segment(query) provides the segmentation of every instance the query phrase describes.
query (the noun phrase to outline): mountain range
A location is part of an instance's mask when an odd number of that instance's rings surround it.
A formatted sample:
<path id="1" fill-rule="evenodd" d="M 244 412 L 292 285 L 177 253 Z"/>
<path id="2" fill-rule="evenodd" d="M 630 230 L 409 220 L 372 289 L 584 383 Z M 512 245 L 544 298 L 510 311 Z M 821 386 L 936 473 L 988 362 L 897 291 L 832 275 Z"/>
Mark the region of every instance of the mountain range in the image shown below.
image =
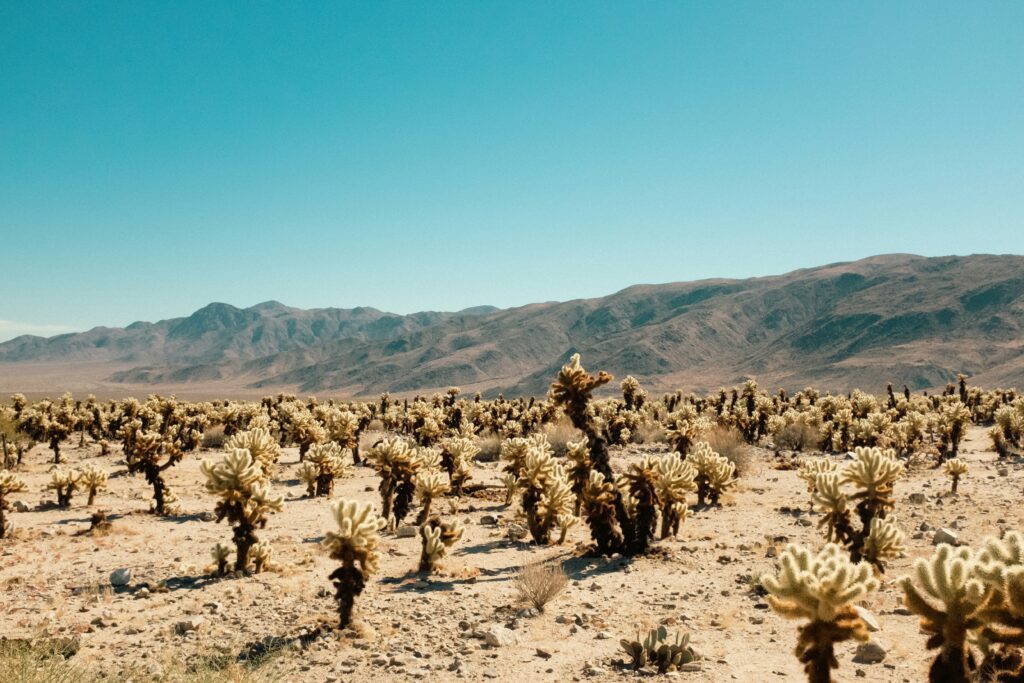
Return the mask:
<path id="1" fill-rule="evenodd" d="M 755 376 L 766 387 L 883 390 L 887 381 L 917 389 L 942 386 L 962 371 L 982 386 L 1024 386 L 1024 257 L 1013 255 L 930 257 L 894 254 L 749 279 L 717 279 L 630 287 L 605 297 L 533 304 L 506 309 L 483 306 L 456 312 L 423 312 L 403 316 L 368 308 L 303 310 L 272 301 L 245 308 L 214 302 L 186 317 L 49 337 L 22 336 L 0 344 L 0 391 L 55 392 L 71 390 L 106 396 L 163 392 L 197 396 L 258 396 L 279 391 L 355 397 L 435 391 L 453 385 L 490 395 L 542 395 L 560 366 L 575 352 L 581 352 L 586 368 L 637 377 L 649 390 L 711 390 Z"/>

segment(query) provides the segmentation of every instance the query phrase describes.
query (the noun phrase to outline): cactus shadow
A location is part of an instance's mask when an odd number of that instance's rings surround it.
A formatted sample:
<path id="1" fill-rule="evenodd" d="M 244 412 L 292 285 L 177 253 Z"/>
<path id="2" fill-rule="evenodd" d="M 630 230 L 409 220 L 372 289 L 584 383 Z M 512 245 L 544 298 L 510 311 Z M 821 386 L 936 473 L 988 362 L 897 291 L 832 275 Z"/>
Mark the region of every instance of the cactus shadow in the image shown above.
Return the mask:
<path id="1" fill-rule="evenodd" d="M 452 554 L 456 556 L 484 554 L 506 547 L 508 541 L 497 539 L 459 548 Z"/>
<path id="2" fill-rule="evenodd" d="M 582 580 L 592 577 L 617 572 L 632 564 L 634 558 L 628 557 L 622 557 L 610 558 L 598 556 L 579 556 L 566 559 L 560 564 L 570 580 Z"/>
<path id="3" fill-rule="evenodd" d="M 193 576 L 185 576 L 171 577 L 161 582 L 166 587 L 168 591 L 183 590 L 195 590 L 202 589 L 210 585 L 230 578 L 230 575 L 222 577 L 206 574 Z"/>

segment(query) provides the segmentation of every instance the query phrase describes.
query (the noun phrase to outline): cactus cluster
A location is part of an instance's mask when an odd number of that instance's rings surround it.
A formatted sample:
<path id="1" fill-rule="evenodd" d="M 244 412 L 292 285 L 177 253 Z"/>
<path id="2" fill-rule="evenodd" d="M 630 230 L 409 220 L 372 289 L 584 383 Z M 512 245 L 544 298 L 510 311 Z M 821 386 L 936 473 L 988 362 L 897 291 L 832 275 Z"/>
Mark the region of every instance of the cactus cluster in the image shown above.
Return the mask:
<path id="1" fill-rule="evenodd" d="M 370 503 L 361 504 L 354 501 L 339 500 L 331 509 L 338 529 L 328 531 L 323 543 L 332 558 L 342 564 L 329 577 L 335 587 L 341 628 L 347 627 L 350 622 L 355 599 L 364 589 L 368 577 L 377 570 L 379 561 L 376 549 L 379 542 L 378 531 L 388 524 L 385 519 L 377 517 Z"/>
<path id="2" fill-rule="evenodd" d="M 705 442 L 698 442 L 686 456 L 686 460 L 696 471 L 696 481 L 698 505 L 718 505 L 723 494 L 733 487 L 736 481 L 735 476 L 735 465 L 727 459 L 717 453 Z"/>
<path id="3" fill-rule="evenodd" d="M 693 649 L 689 646 L 690 634 L 678 634 L 671 641 L 665 625 L 649 631 L 645 638 L 640 633 L 635 640 L 622 639 L 619 644 L 630 659 L 629 663 L 636 672 L 649 664 L 655 667 L 658 673 L 665 673 L 679 669 L 683 665 L 695 661 L 697 657 Z"/>
<path id="4" fill-rule="evenodd" d="M 352 454 L 342 449 L 336 442 L 325 442 L 312 445 L 297 472 L 298 477 L 307 486 L 307 493 L 310 497 L 319 496 L 328 496 L 332 494 L 335 480 L 344 476 L 348 470 L 348 462 Z"/>

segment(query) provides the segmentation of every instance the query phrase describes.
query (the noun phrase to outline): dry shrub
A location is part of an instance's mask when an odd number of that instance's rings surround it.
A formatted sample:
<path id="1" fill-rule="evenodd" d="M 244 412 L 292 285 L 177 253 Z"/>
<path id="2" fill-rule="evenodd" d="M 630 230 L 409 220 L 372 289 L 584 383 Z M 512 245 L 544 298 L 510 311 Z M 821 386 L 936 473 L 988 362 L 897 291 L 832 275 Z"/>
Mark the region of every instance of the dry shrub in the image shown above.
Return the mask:
<path id="1" fill-rule="evenodd" d="M 547 563 L 534 563 L 522 566 L 516 578 L 516 585 L 521 599 L 530 604 L 540 612 L 544 611 L 544 606 L 562 592 L 568 583 L 568 578 L 560 565 Z"/>
<path id="2" fill-rule="evenodd" d="M 367 426 L 366 431 L 377 432 L 381 432 L 385 431 L 384 422 L 378 418 L 374 418 Z"/>
<path id="3" fill-rule="evenodd" d="M 205 430 L 203 437 L 203 448 L 212 450 L 223 448 L 225 440 L 224 427 L 221 425 L 215 425 Z"/>
<path id="4" fill-rule="evenodd" d="M 667 442 L 667 433 L 662 425 L 655 423 L 651 423 L 642 425 L 633 432 L 632 439 L 633 443 L 644 444 L 663 443 Z"/>
<path id="5" fill-rule="evenodd" d="M 813 425 L 798 422 L 785 426 L 774 435 L 774 442 L 776 449 L 797 451 L 802 453 L 805 449 L 818 450 L 822 441 L 822 436 L 820 428 Z"/>
<path id="6" fill-rule="evenodd" d="M 552 447 L 555 454 L 559 456 L 564 455 L 567 449 L 567 444 L 571 441 L 577 441 L 583 438 L 583 434 L 577 429 L 566 421 L 559 422 L 545 426 L 543 431 Z"/>
<path id="7" fill-rule="evenodd" d="M 495 434 L 487 434 L 489 435 L 477 437 L 476 444 L 481 450 L 476 457 L 476 461 L 481 462 L 496 462 L 500 456 L 500 449 L 502 441 L 501 437 Z"/>
<path id="8" fill-rule="evenodd" d="M 746 443 L 741 433 L 735 429 L 718 426 L 714 426 L 704 434 L 701 440 L 706 441 L 714 451 L 728 460 L 735 465 L 736 476 L 745 476 L 750 474 L 754 469 L 756 462 L 753 449 Z"/>

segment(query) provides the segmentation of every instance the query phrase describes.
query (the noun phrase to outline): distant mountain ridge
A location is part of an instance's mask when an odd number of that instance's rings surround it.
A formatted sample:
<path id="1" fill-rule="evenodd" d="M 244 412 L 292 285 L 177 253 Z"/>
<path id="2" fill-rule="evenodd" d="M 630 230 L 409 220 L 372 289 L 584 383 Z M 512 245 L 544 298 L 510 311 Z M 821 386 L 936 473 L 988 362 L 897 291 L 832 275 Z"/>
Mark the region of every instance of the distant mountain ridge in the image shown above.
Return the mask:
<path id="1" fill-rule="evenodd" d="M 187 317 L 50 337 L 21 336 L 0 345 L 0 390 L 19 390 L 18 381 L 34 384 L 27 389 L 140 393 L 166 391 L 257 395 L 279 390 L 358 396 L 392 392 L 429 391 L 455 385 L 489 394 L 542 394 L 559 366 L 578 350 L 589 368 L 636 376 L 651 389 L 712 389 L 755 375 L 763 385 L 797 388 L 808 384 L 841 391 L 858 386 L 879 391 L 887 380 L 917 388 L 943 385 L 963 371 L 985 385 L 1024 385 L 1024 257 L 983 255 L 932 258 L 895 254 L 795 271 L 784 275 L 738 280 L 720 279 L 631 287 L 605 297 L 500 309 L 484 306 L 453 313 L 433 312 L 397 315 L 370 308 L 302 310 L 271 301 L 244 309 L 214 302 Z"/>

